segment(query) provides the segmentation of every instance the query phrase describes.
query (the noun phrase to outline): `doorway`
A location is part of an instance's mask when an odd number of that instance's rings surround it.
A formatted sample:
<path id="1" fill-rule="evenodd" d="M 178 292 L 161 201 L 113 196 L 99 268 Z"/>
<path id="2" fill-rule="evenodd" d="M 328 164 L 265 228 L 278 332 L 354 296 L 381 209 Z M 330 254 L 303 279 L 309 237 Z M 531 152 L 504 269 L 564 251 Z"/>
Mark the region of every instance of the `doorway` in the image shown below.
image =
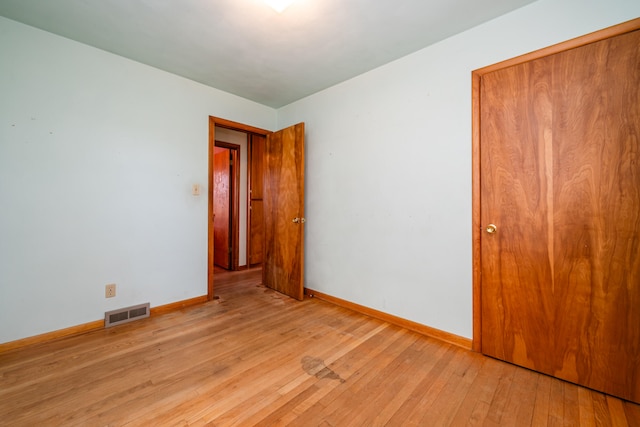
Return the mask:
<path id="1" fill-rule="evenodd" d="M 213 221 L 214 235 L 214 264 L 220 271 L 233 271 L 239 269 L 239 247 L 238 243 L 239 237 L 239 198 L 240 176 L 239 164 L 240 154 L 240 146 L 235 144 L 220 141 L 216 141 L 214 149 L 213 187 L 214 209 Z"/>
<path id="2" fill-rule="evenodd" d="M 237 147 L 237 158 L 235 172 L 238 177 L 235 190 L 237 206 L 237 245 L 236 270 L 241 270 L 260 267 L 262 260 L 262 238 L 263 222 L 261 205 L 262 201 L 262 145 L 270 131 L 215 117 L 209 117 L 209 221 L 208 268 L 208 299 L 214 299 L 214 289 L 213 284 L 215 272 L 225 272 L 216 261 L 218 249 L 215 242 L 215 231 L 214 222 L 217 216 L 216 211 L 218 207 L 213 190 L 215 186 L 215 149 Z"/>
<path id="3" fill-rule="evenodd" d="M 213 192 L 215 185 L 215 147 L 216 135 L 226 130 L 244 135 L 248 143 L 249 163 L 247 170 L 247 217 L 245 262 L 247 267 L 258 264 L 262 267 L 263 285 L 296 299 L 302 299 L 304 294 L 304 225 L 306 221 L 304 214 L 304 122 L 273 132 L 248 126 L 210 116 L 209 135 L 208 246 L 208 299 L 214 299 L 215 246 L 214 241 L 215 200 Z"/>

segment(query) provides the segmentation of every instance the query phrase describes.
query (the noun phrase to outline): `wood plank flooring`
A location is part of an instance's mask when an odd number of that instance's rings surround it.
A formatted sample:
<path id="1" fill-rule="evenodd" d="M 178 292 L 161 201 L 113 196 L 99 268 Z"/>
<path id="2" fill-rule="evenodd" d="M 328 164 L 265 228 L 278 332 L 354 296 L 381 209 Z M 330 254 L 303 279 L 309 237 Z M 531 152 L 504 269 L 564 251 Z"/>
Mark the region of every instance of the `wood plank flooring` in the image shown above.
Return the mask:
<path id="1" fill-rule="evenodd" d="M 640 406 L 477 354 L 350 311 L 313 298 L 297 302 L 261 286 L 260 269 L 216 275 L 216 293 L 221 298 L 205 304 L 107 329 L 0 354 L 0 426 L 172 426 L 177 425 L 260 426 L 499 426 L 640 426 Z"/>

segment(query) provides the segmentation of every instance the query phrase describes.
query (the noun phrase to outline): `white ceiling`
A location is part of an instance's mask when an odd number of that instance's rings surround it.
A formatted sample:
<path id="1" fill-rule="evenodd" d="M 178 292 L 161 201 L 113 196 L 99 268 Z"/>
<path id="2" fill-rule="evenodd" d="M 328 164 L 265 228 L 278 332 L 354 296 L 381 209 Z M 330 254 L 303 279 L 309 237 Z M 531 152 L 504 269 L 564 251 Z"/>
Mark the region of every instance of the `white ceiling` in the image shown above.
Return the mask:
<path id="1" fill-rule="evenodd" d="M 0 15 L 167 71 L 272 107 L 280 107 L 384 64 L 534 1 L 530 0 L 299 0 L 279 15 L 260 0 L 0 0 Z"/>

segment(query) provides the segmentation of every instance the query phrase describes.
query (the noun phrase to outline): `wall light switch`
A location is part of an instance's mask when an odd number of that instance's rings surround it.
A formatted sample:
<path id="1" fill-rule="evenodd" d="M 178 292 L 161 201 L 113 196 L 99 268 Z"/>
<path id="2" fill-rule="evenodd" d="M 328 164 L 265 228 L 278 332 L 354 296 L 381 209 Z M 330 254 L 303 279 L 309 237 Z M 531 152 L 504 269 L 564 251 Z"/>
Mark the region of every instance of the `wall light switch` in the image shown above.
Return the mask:
<path id="1" fill-rule="evenodd" d="M 107 298 L 111 298 L 116 296 L 116 284 L 107 284 L 105 287 L 105 297 Z"/>
<path id="2" fill-rule="evenodd" d="M 192 194 L 195 196 L 199 196 L 200 194 L 200 185 L 198 184 L 193 184 L 192 187 Z"/>

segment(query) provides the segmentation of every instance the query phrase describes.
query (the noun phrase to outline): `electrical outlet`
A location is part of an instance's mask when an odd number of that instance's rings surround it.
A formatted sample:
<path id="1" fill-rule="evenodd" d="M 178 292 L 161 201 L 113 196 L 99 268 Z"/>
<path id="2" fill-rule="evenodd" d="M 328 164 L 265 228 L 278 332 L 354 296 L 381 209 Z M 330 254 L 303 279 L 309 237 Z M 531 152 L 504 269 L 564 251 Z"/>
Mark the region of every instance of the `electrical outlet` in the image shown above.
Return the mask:
<path id="1" fill-rule="evenodd" d="M 105 287 L 105 297 L 108 298 L 115 297 L 116 295 L 116 284 L 107 284 Z"/>

